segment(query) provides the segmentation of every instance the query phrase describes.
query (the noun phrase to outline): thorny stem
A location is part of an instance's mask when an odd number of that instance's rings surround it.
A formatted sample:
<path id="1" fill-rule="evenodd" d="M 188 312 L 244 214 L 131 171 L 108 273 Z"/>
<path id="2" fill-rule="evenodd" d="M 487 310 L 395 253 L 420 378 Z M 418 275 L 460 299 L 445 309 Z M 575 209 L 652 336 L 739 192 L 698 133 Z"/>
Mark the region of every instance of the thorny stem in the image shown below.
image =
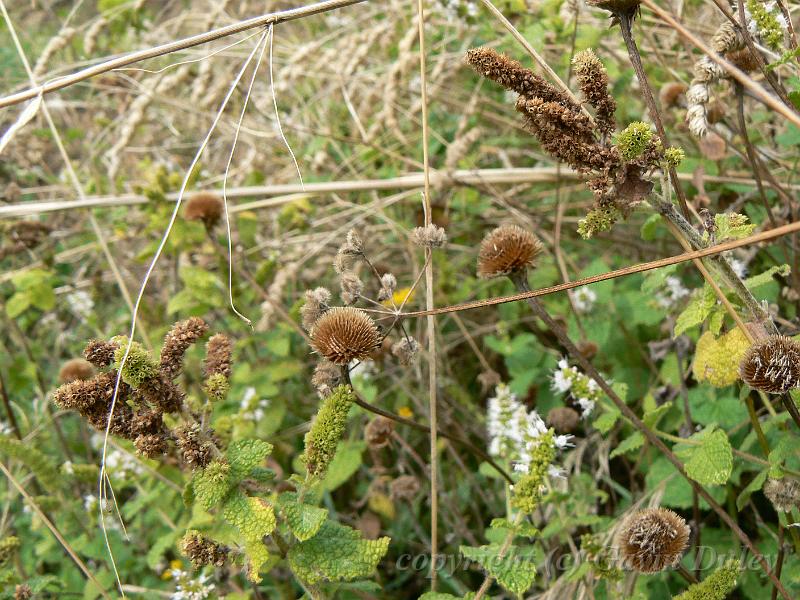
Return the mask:
<path id="1" fill-rule="evenodd" d="M 675 468 L 682 477 L 689 483 L 756 558 L 763 570 L 778 589 L 785 600 L 792 600 L 780 581 L 775 575 L 762 555 L 747 535 L 722 506 L 718 504 L 705 488 L 689 477 L 682 463 L 666 445 L 635 413 L 619 396 L 596 369 L 580 352 L 566 332 L 550 315 L 543 305 L 535 298 L 527 298 L 528 303 L 534 314 L 539 317 L 557 338 L 570 356 L 588 376 L 592 378 L 620 411 Z M 510 277 L 520 291 L 529 290 L 525 275 L 519 273 Z"/>
<path id="2" fill-rule="evenodd" d="M 633 15 L 617 14 L 622 36 L 626 44 L 630 61 L 636 73 L 644 98 L 660 139 L 665 148 L 670 145 L 649 81 L 645 73 L 638 48 L 632 34 Z M 683 215 L 688 220 L 689 214 L 686 197 L 674 167 L 670 166 L 668 172 L 680 204 Z"/>

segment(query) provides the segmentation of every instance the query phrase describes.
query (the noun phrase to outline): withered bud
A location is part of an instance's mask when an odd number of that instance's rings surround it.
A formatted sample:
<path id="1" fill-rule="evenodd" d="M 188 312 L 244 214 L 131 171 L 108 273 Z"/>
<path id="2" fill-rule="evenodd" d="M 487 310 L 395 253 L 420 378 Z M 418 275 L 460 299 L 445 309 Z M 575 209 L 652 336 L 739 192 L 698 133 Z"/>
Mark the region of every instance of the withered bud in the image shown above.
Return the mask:
<path id="1" fill-rule="evenodd" d="M 198 220 L 203 222 L 206 227 L 211 228 L 219 221 L 224 212 L 224 207 L 223 200 L 216 193 L 210 192 L 198 192 L 193 194 L 188 198 L 185 209 L 184 215 L 187 220 Z"/>
<path id="2" fill-rule="evenodd" d="M 323 287 L 318 287 L 313 290 L 307 290 L 305 293 L 305 303 L 300 309 L 302 325 L 307 331 L 311 330 L 314 324 L 317 320 L 329 307 L 331 296 L 331 292 Z"/>
<path id="3" fill-rule="evenodd" d="M 668 82 L 659 90 L 659 99 L 663 108 L 671 108 L 679 106 L 681 99 L 689 88 L 685 84 L 678 82 Z"/>
<path id="4" fill-rule="evenodd" d="M 412 364 L 419 350 L 419 344 L 413 337 L 404 337 L 392 345 L 391 351 L 393 356 L 397 358 L 401 365 L 406 366 Z"/>
<path id="5" fill-rule="evenodd" d="M 323 359 L 316 366 L 311 381 L 321 398 L 325 398 L 337 387 L 343 383 L 341 368 L 327 360 Z"/>
<path id="6" fill-rule="evenodd" d="M 431 224 L 421 227 L 417 227 L 413 229 L 411 236 L 412 243 L 420 247 L 433 248 L 437 248 L 446 244 L 447 240 L 447 234 L 443 228 L 431 223 Z"/>
<path id="7" fill-rule="evenodd" d="M 156 458 L 166 454 L 168 446 L 166 437 L 162 434 L 149 434 L 137 436 L 134 442 L 136 449 L 139 454 L 148 458 Z"/>
<path id="8" fill-rule="evenodd" d="M 547 424 L 559 433 L 572 433 L 578 428 L 580 421 L 580 415 L 574 409 L 567 407 L 557 407 L 550 410 L 547 416 Z"/>
<path id="9" fill-rule="evenodd" d="M 688 544 L 690 533 L 690 528 L 683 518 L 670 510 L 658 507 L 645 509 L 635 512 L 627 518 L 617 536 L 616 540 L 624 565 L 641 573 L 655 573 L 678 564 Z"/>
<path id="10" fill-rule="evenodd" d="M 481 389 L 484 394 L 493 389 L 502 382 L 501 375 L 492 369 L 482 372 L 478 375 L 477 380 L 481 387 Z"/>
<path id="11" fill-rule="evenodd" d="M 587 0 L 588 4 L 605 10 L 611 13 L 615 20 L 628 19 L 632 19 L 640 11 L 640 0 Z"/>
<path id="12" fill-rule="evenodd" d="M 371 353 L 381 342 L 381 337 L 375 323 L 364 311 L 350 307 L 335 307 L 324 313 L 315 324 L 311 332 L 312 346 L 319 354 L 331 362 L 338 365 L 347 365 L 353 360 L 358 359 L 362 360 L 368 358 Z"/>
<path id="13" fill-rule="evenodd" d="M 534 266 L 536 257 L 542 252 L 543 247 L 540 241 L 531 233 L 515 225 L 503 225 L 493 230 L 486 235 L 481 243 L 478 256 L 478 275 L 483 278 L 490 278 L 522 272 Z"/>
<path id="14" fill-rule="evenodd" d="M 206 345 L 206 356 L 204 364 L 204 373 L 207 378 L 216 374 L 220 374 L 227 378 L 231 376 L 232 350 L 232 345 L 228 337 L 223 334 L 216 334 L 209 339 Z"/>
<path id="15" fill-rule="evenodd" d="M 781 394 L 797 387 L 800 382 L 800 344 L 789 337 L 776 335 L 756 343 L 747 350 L 740 364 L 739 373 L 741 377 L 751 388 L 773 394 Z"/>
<path id="16" fill-rule="evenodd" d="M 10 225 L 8 233 L 10 239 L 20 244 L 26 248 L 31 249 L 40 244 L 49 234 L 52 230 L 52 226 L 36 221 L 19 221 Z"/>
<path id="17" fill-rule="evenodd" d="M 350 271 L 345 271 L 340 274 L 341 295 L 340 296 L 343 302 L 348 305 L 354 304 L 359 298 L 363 292 L 364 284 L 354 272 Z"/>
<path id="18" fill-rule="evenodd" d="M 194 568 L 199 569 L 207 565 L 221 567 L 225 565 L 230 549 L 202 535 L 198 531 L 189 530 L 180 542 L 180 548 L 183 554 L 191 561 Z"/>
<path id="19" fill-rule="evenodd" d="M 33 591 L 31 587 L 27 584 L 19 584 L 15 586 L 14 600 L 29 600 L 33 598 Z"/>
<path id="20" fill-rule="evenodd" d="M 765 483 L 763 489 L 765 495 L 775 507 L 776 511 L 785 512 L 789 512 L 794 509 L 800 507 L 800 484 L 797 480 L 784 477 L 781 479 L 768 479 Z"/>
<path id="21" fill-rule="evenodd" d="M 368 423 L 365 429 L 365 440 L 370 448 L 375 449 L 379 449 L 388 445 L 394 431 L 394 422 L 390 419 L 381 416 L 377 416 Z"/>
<path id="22" fill-rule="evenodd" d="M 397 279 L 392 273 L 386 273 L 381 276 L 381 287 L 378 293 L 378 301 L 384 301 L 389 300 L 393 295 L 397 286 Z"/>
<path id="23" fill-rule="evenodd" d="M 213 444 L 203 433 L 199 424 L 194 423 L 192 424 L 179 427 L 175 432 L 175 438 L 176 444 L 181 452 L 184 461 L 192 470 L 205 467 L 213 460 L 214 454 L 214 449 Z"/>
<path id="24" fill-rule="evenodd" d="M 92 378 L 94 374 L 94 368 L 90 362 L 81 358 L 75 358 L 69 360 L 62 365 L 59 374 L 59 382 L 63 384 L 78 380 L 87 380 Z"/>
<path id="25" fill-rule="evenodd" d="M 591 361 L 596 355 L 598 351 L 598 347 L 597 344 L 591 341 L 587 340 L 576 344 L 579 351 L 586 359 Z"/>
<path id="26" fill-rule="evenodd" d="M 109 366 L 114 360 L 115 351 L 119 348 L 117 343 L 97 339 L 93 339 L 88 342 L 84 350 L 84 357 L 91 363 L 97 367 L 101 368 Z"/>
<path id="27" fill-rule="evenodd" d="M 393 480 L 390 484 L 390 496 L 396 500 L 413 500 L 419 492 L 420 488 L 419 480 L 415 477 L 411 475 L 404 475 Z"/>
<path id="28" fill-rule="evenodd" d="M 608 75 L 604 66 L 591 49 L 587 49 L 576 54 L 573 58 L 577 79 L 584 97 L 589 104 L 595 108 L 598 128 L 604 134 L 609 135 L 615 131 L 616 123 L 614 115 L 616 110 L 616 102 L 608 91 L 609 81 Z"/>
<path id="29" fill-rule="evenodd" d="M 179 375 L 183 367 L 184 356 L 188 348 L 202 337 L 208 330 L 208 326 L 202 318 L 192 317 L 186 320 L 175 323 L 165 337 L 160 356 L 160 372 L 168 378 L 173 379 Z"/>

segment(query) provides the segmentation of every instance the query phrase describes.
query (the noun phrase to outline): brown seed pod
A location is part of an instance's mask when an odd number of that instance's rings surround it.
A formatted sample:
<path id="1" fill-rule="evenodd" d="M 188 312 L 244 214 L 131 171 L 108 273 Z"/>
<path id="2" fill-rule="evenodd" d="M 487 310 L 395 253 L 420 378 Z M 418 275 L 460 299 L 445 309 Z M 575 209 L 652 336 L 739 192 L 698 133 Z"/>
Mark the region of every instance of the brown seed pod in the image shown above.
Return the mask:
<path id="1" fill-rule="evenodd" d="M 534 266 L 535 258 L 544 250 L 541 242 L 531 233 L 515 225 L 502 225 L 487 234 L 481 243 L 478 256 L 477 274 L 483 278 L 489 278 L 501 276 L 523 271 Z"/>
<path id="2" fill-rule="evenodd" d="M 777 511 L 785 512 L 789 512 L 800 505 L 800 483 L 793 479 L 784 478 L 782 479 L 768 479 L 765 483 L 763 489 L 764 494 L 771 502 Z"/>
<path id="3" fill-rule="evenodd" d="M 207 332 L 208 326 L 200 317 L 190 317 L 189 319 L 175 323 L 165 337 L 160 356 L 160 369 L 163 375 L 171 379 L 175 379 L 182 369 L 184 356 L 189 347 L 193 344 Z"/>
<path id="4" fill-rule="evenodd" d="M 111 364 L 114 360 L 114 356 L 118 346 L 116 343 L 97 339 L 93 339 L 88 342 L 84 350 L 84 357 L 91 363 L 97 367 L 105 367 Z"/>
<path id="5" fill-rule="evenodd" d="M 776 335 L 758 342 L 749 348 L 745 354 L 740 364 L 739 371 L 740 377 L 752 388 L 772 394 L 781 394 L 800 385 L 800 344 L 789 337 Z"/>
<path id="6" fill-rule="evenodd" d="M 670 510 L 658 507 L 637 511 L 628 517 L 617 535 L 616 542 L 625 566 L 642 573 L 655 573 L 678 564 L 688 544 L 690 533 L 690 528 L 683 518 Z"/>
<path id="7" fill-rule="evenodd" d="M 377 416 L 368 423 L 365 429 L 365 440 L 370 448 L 375 449 L 379 449 L 388 445 L 394 430 L 394 422 L 387 418 L 381 416 Z"/>
<path id="8" fill-rule="evenodd" d="M 94 368 L 90 362 L 81 358 L 74 358 L 64 363 L 61 368 L 59 374 L 59 382 L 63 384 L 78 380 L 87 380 L 92 378 L 94 374 Z"/>
<path id="9" fill-rule="evenodd" d="M 669 108 L 678 106 L 682 98 L 688 89 L 686 85 L 680 82 L 668 82 L 659 90 L 659 98 L 661 105 L 665 108 Z"/>
<path id="10" fill-rule="evenodd" d="M 325 312 L 318 320 L 311 331 L 312 347 L 321 355 L 329 361 L 338 365 L 345 365 L 356 359 L 365 360 L 381 342 L 381 336 L 375 323 L 364 311 L 351 307 L 335 307 Z"/>
<path id="11" fill-rule="evenodd" d="M 580 416 L 574 409 L 567 407 L 557 407 L 550 410 L 547 416 L 547 424 L 555 429 L 559 433 L 570 433 L 576 430 L 580 422 Z"/>
<path id="12" fill-rule="evenodd" d="M 220 374 L 227 378 L 231 376 L 232 354 L 232 344 L 229 338 L 223 334 L 214 334 L 208 341 L 206 345 L 206 357 L 204 363 L 204 373 L 207 378 L 216 374 Z"/>
<path id="13" fill-rule="evenodd" d="M 214 226 L 220 219 L 224 211 L 224 205 L 222 200 L 216 193 L 208 192 L 197 192 L 189 197 L 185 208 L 184 215 L 187 220 L 200 220 L 209 228 Z"/>

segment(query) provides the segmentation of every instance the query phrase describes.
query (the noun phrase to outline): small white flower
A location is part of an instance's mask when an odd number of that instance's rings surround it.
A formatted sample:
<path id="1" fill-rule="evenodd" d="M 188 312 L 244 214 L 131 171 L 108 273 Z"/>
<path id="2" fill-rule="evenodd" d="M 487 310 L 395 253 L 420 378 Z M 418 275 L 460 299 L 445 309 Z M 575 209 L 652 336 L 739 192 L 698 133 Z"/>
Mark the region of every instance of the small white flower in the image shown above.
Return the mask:
<path id="1" fill-rule="evenodd" d="M 587 418 L 591 414 L 595 407 L 595 402 L 589 399 L 585 398 L 578 398 L 577 402 L 581 408 L 582 412 L 581 418 Z"/>
<path id="2" fill-rule="evenodd" d="M 579 313 L 588 313 L 592 310 L 597 299 L 597 294 L 589 286 L 583 286 L 572 291 L 573 304 Z"/>
<path id="3" fill-rule="evenodd" d="M 574 447 L 574 444 L 570 441 L 575 438 L 572 434 L 565 435 L 557 435 L 555 438 L 555 444 L 557 448 L 562 450 L 569 447 Z"/>
<path id="4" fill-rule="evenodd" d="M 571 388 L 572 384 L 572 380 L 564 375 L 566 370 L 562 369 L 554 372 L 553 374 L 552 389 L 561 393 L 567 392 Z"/>
<path id="5" fill-rule="evenodd" d="M 565 471 L 562 469 L 553 465 L 549 465 L 548 470 L 548 476 L 555 478 L 565 478 Z"/>

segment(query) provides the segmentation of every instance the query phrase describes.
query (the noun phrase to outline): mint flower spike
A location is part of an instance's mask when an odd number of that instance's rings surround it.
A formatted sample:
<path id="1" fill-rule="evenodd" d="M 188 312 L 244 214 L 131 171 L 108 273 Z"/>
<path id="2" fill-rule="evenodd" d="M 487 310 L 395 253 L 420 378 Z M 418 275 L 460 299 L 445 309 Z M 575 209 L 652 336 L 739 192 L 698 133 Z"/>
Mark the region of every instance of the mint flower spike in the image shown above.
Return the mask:
<path id="1" fill-rule="evenodd" d="M 345 429 L 348 413 L 355 399 L 355 395 L 351 387 L 346 385 L 341 385 L 334 389 L 332 393 L 324 399 L 311 427 L 305 438 L 305 450 L 301 458 L 305 465 L 309 476 L 316 479 L 323 479 L 335 455 L 338 444 L 341 439 Z"/>

